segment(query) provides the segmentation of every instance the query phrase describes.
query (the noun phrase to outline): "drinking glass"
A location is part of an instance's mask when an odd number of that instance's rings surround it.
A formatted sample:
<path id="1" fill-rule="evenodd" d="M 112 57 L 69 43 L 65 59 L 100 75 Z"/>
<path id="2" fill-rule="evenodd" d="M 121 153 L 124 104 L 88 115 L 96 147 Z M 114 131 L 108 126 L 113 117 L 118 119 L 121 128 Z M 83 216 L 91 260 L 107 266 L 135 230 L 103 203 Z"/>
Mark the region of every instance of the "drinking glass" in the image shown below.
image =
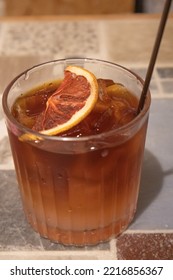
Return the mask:
<path id="1" fill-rule="evenodd" d="M 11 108 L 17 97 L 35 87 L 53 80 L 62 79 L 66 65 L 75 65 L 83 67 L 94 73 L 97 78 L 111 79 L 115 82 L 121 83 L 139 99 L 143 85 L 142 79 L 131 71 L 114 63 L 93 59 L 80 58 L 76 59 L 65 59 L 47 62 L 33 67 L 25 71 L 10 82 L 3 95 L 3 105 L 13 158 L 22 201 L 25 214 L 33 229 L 42 236 L 56 242 L 68 245 L 86 245 L 97 244 L 115 237 L 125 230 L 133 219 L 137 204 L 146 134 L 150 103 L 150 95 L 149 91 L 143 110 L 129 123 L 121 127 L 96 135 L 77 137 L 46 136 L 21 125 L 12 115 Z M 33 140 L 26 139 L 22 141 L 21 135 L 25 134 L 34 135 Z"/>

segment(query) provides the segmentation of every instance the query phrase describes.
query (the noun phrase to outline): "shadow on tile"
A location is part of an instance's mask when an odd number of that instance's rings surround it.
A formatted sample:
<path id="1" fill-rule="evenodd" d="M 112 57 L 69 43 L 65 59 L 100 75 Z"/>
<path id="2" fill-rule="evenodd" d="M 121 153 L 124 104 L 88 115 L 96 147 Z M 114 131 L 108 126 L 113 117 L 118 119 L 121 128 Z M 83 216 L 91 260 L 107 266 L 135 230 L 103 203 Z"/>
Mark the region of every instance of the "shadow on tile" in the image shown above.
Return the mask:
<path id="1" fill-rule="evenodd" d="M 137 210 L 134 221 L 142 214 L 145 209 L 149 207 L 149 206 L 152 202 L 159 194 L 163 185 L 163 180 L 165 175 L 159 162 L 157 159 L 149 150 L 145 150 L 144 157 L 143 167 L 142 169 L 141 182 L 138 201 Z"/>

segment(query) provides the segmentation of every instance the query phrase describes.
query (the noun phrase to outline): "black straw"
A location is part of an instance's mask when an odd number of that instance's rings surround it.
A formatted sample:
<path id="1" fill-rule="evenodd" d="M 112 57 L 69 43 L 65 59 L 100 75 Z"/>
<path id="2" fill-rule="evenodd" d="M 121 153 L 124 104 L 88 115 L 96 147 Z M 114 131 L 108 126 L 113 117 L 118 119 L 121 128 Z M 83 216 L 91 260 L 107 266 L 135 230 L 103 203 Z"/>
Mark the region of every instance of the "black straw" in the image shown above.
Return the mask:
<path id="1" fill-rule="evenodd" d="M 162 37 L 167 19 L 169 12 L 172 0 L 166 0 L 165 3 L 159 26 L 155 42 L 150 60 L 143 88 L 139 102 L 137 114 L 141 113 L 140 112 L 143 108 L 147 94 L 149 86 L 153 71 L 156 60 L 160 45 Z"/>

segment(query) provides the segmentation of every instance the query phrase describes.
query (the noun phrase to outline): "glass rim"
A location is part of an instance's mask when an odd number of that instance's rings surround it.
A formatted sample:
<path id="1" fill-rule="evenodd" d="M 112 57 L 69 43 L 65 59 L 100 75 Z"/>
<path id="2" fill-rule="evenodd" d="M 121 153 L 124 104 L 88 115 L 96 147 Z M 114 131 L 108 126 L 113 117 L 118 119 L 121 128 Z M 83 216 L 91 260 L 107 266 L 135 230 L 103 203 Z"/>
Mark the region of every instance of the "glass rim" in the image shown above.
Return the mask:
<path id="1" fill-rule="evenodd" d="M 76 137 L 76 136 L 70 137 L 72 136 L 67 136 L 47 135 L 33 130 L 23 125 L 16 120 L 11 113 L 10 109 L 12 109 L 8 107 L 7 101 L 10 90 L 16 81 L 21 77 L 31 71 L 42 66 L 54 63 L 66 62 L 75 60 L 76 62 L 81 60 L 85 62 L 97 62 L 107 64 L 111 66 L 114 66 L 127 72 L 133 75 L 140 83 L 142 87 L 145 81 L 137 74 L 131 70 L 119 64 L 112 62 L 104 60 L 92 58 L 72 57 L 73 58 L 68 58 L 51 60 L 41 63 L 35 65 L 25 70 L 13 78 L 9 83 L 5 89 L 2 96 L 2 104 L 4 112 L 8 120 L 12 123 L 21 131 L 23 131 L 23 134 L 30 134 L 34 135 L 36 139 L 56 141 L 65 141 L 70 142 L 74 141 L 81 142 L 88 140 L 94 140 L 111 136 L 111 135 L 116 133 L 120 134 L 134 126 L 142 117 L 146 115 L 149 110 L 151 102 L 151 97 L 150 90 L 148 90 L 147 96 L 144 107 L 140 112 L 133 120 L 126 124 L 118 128 L 111 129 L 111 130 L 96 134 L 85 136 Z"/>

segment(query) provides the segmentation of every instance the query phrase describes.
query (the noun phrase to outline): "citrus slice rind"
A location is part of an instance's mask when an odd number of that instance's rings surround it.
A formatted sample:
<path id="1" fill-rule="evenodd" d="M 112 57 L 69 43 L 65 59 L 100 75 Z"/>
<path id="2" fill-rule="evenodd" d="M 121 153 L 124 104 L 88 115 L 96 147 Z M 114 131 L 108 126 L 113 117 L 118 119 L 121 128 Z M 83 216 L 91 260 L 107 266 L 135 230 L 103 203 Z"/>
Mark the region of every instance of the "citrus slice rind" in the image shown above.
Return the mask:
<path id="1" fill-rule="evenodd" d="M 52 96 L 48 98 L 45 111 L 43 115 L 39 121 L 41 125 L 41 129 L 36 129 L 36 131 L 42 134 L 47 135 L 53 136 L 68 130 L 75 126 L 79 123 L 91 112 L 95 105 L 98 99 L 98 85 L 97 80 L 93 73 L 83 68 L 78 66 L 73 66 L 71 65 L 65 68 L 65 77 L 60 86 L 57 90 Z M 25 140 L 34 140 L 33 134 L 31 138 L 29 133 L 28 135 L 21 139 Z M 81 77 L 84 84 L 80 87 L 80 83 Z M 67 72 L 70 80 L 66 79 Z M 88 94 L 85 94 L 85 87 L 87 91 L 88 89 Z M 80 104 L 82 99 L 82 105 Z M 70 78 L 73 82 L 71 83 Z M 74 104 L 72 103 L 75 99 Z"/>
<path id="2" fill-rule="evenodd" d="M 68 70 L 72 75 L 72 77 L 82 76 L 86 79 L 86 83 L 89 83 L 90 89 L 90 93 L 88 97 L 87 97 L 83 107 L 74 113 L 70 119 L 65 122 L 54 127 L 49 129 L 41 130 L 40 133 L 47 135 L 56 135 L 69 129 L 76 125 L 80 122 L 91 112 L 95 105 L 97 101 L 98 97 L 98 86 L 96 77 L 90 72 L 87 70 L 83 68 L 76 66 L 69 66 L 65 69 L 66 73 Z M 49 103 L 49 98 L 48 101 Z"/>
<path id="3" fill-rule="evenodd" d="M 34 134 L 30 133 L 26 133 L 24 134 L 23 134 L 18 137 L 20 141 L 24 142 L 27 141 L 34 141 L 35 143 L 35 141 L 39 142 L 44 140 L 43 137 L 37 136 Z"/>

